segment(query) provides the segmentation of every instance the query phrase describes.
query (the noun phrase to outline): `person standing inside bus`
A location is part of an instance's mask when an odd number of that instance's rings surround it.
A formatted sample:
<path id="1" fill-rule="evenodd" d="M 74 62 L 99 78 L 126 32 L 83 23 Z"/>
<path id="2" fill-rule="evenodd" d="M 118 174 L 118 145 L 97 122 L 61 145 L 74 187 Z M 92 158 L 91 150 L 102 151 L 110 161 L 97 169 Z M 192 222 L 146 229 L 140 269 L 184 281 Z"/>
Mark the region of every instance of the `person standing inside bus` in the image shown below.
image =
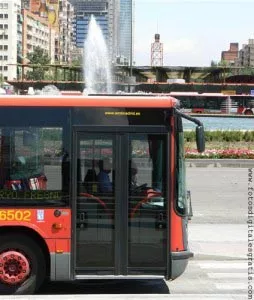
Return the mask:
<path id="1" fill-rule="evenodd" d="M 98 178 L 98 182 L 99 190 L 101 193 L 105 193 L 112 192 L 112 183 L 109 176 L 110 173 L 112 168 L 112 165 L 109 159 L 105 159 L 105 160 L 102 161 L 101 159 L 99 162 L 99 167 L 100 171 L 97 178 Z"/>

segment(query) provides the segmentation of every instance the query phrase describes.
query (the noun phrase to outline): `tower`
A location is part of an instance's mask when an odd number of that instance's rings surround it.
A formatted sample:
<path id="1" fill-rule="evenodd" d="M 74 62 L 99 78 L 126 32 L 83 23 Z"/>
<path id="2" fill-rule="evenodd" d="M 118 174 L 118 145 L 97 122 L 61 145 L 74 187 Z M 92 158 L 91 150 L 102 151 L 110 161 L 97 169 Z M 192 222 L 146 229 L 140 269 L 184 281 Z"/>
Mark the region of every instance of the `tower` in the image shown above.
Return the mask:
<path id="1" fill-rule="evenodd" d="M 160 34 L 155 34 L 155 40 L 151 45 L 151 66 L 163 66 L 163 43 L 160 42 Z"/>

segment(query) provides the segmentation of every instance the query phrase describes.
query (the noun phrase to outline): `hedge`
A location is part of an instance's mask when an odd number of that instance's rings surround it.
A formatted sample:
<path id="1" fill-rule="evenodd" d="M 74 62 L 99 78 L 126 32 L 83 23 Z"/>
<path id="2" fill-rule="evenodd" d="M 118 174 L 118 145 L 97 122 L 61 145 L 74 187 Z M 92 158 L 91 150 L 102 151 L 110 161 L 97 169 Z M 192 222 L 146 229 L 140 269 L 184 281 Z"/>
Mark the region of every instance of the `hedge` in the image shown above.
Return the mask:
<path id="1" fill-rule="evenodd" d="M 217 142 L 241 142 L 239 141 L 248 142 L 254 142 L 254 131 L 224 131 L 219 130 L 215 131 L 205 131 L 205 140 L 208 142 L 216 141 Z M 188 142 L 195 142 L 196 138 L 196 134 L 195 131 L 188 131 L 184 132 L 185 141 Z"/>

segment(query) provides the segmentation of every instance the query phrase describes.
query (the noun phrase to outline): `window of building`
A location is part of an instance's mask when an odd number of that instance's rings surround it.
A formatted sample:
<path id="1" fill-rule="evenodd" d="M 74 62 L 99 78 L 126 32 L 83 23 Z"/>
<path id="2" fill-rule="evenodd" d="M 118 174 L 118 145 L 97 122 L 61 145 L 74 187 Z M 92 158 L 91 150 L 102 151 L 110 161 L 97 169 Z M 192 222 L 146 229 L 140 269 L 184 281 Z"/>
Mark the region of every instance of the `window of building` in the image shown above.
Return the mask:
<path id="1" fill-rule="evenodd" d="M 4 66 L 4 71 L 8 71 L 8 66 Z"/>
<path id="2" fill-rule="evenodd" d="M 4 14 L 4 18 L 7 19 L 8 19 L 8 14 Z"/>
<path id="3" fill-rule="evenodd" d="M 8 60 L 8 56 L 4 56 L 4 59 L 5 61 Z"/>

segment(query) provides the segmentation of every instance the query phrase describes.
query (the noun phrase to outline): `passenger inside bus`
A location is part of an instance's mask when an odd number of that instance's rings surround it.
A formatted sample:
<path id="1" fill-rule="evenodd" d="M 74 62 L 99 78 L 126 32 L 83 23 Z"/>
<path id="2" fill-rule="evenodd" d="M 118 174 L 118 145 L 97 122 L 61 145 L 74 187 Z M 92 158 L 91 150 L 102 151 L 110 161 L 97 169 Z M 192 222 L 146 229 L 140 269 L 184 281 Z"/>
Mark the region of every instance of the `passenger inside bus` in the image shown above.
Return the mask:
<path id="1" fill-rule="evenodd" d="M 97 177 L 98 180 L 99 192 L 104 193 L 112 192 L 112 183 L 109 176 L 110 173 L 112 168 L 112 165 L 108 158 L 104 160 L 100 160 L 99 163 L 99 167 L 100 171 Z"/>

